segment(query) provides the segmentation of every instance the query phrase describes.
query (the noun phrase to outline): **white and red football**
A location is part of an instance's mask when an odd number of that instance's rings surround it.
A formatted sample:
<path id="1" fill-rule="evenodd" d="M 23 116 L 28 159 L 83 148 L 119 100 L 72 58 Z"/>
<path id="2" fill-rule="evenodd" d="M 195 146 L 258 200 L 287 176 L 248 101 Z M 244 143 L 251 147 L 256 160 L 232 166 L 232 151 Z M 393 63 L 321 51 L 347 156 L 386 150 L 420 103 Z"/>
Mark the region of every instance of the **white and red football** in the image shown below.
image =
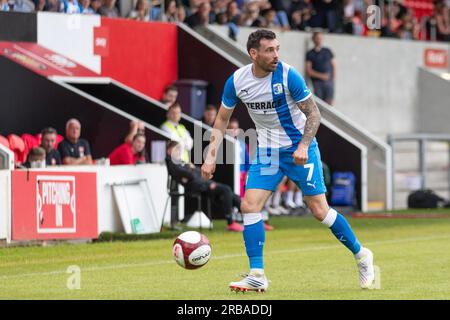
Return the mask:
<path id="1" fill-rule="evenodd" d="M 186 269 L 196 269 L 201 267 L 205 265 L 209 260 L 211 256 L 211 247 L 209 241 L 206 236 L 195 231 L 188 231 L 179 235 L 174 242 L 173 247 L 173 254 L 174 258 L 178 265 Z"/>

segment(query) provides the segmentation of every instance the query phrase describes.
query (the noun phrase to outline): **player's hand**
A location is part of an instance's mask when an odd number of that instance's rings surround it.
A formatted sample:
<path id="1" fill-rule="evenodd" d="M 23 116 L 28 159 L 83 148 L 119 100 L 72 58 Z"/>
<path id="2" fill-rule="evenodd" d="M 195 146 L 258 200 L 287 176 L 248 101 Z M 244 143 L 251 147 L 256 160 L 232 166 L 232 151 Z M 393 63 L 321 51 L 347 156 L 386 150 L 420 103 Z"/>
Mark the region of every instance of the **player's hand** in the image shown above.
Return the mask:
<path id="1" fill-rule="evenodd" d="M 300 143 L 297 149 L 294 153 L 293 156 L 293 160 L 296 165 L 303 165 L 307 163 L 308 159 L 308 146 L 306 146 Z"/>
<path id="2" fill-rule="evenodd" d="M 214 171 L 215 173 L 216 164 L 214 163 L 205 162 L 202 166 L 201 169 L 201 173 L 203 178 L 207 180 L 211 179 L 213 176 Z"/>

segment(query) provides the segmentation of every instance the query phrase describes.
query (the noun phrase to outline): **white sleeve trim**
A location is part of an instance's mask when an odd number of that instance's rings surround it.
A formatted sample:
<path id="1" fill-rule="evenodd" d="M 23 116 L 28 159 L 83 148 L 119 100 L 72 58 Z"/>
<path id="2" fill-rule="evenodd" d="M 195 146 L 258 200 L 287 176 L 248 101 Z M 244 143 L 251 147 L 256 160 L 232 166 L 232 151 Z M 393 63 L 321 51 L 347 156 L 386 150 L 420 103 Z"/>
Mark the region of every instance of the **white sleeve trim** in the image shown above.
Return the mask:
<path id="1" fill-rule="evenodd" d="M 236 103 L 234 106 L 230 106 L 226 105 L 223 101 L 221 102 L 223 106 L 227 109 L 234 109 L 236 105 Z"/>
<path id="2" fill-rule="evenodd" d="M 307 96 L 300 100 L 296 101 L 296 103 L 302 102 L 306 100 L 312 96 L 312 92 L 310 92 Z"/>

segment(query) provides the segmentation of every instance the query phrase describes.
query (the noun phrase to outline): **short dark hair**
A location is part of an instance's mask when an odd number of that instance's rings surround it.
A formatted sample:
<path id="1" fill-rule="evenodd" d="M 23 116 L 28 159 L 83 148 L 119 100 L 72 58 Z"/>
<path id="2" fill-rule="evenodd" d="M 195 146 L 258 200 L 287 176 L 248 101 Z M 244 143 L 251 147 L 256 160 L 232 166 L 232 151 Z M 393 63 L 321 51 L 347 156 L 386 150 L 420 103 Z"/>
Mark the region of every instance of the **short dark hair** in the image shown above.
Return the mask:
<path id="1" fill-rule="evenodd" d="M 168 107 L 167 112 L 168 112 L 173 109 L 176 108 L 180 108 L 181 110 L 181 105 L 177 102 L 174 103 Z"/>
<path id="2" fill-rule="evenodd" d="M 41 147 L 36 147 L 31 149 L 27 156 L 27 161 L 30 162 L 31 162 L 31 160 L 37 157 L 45 157 L 46 155 L 45 149 L 44 149 Z"/>
<path id="3" fill-rule="evenodd" d="M 178 90 L 176 86 L 172 85 L 169 85 L 165 87 L 164 92 L 165 93 L 169 92 L 170 91 L 177 91 L 178 93 Z"/>
<path id="4" fill-rule="evenodd" d="M 41 135 L 43 136 L 49 134 L 57 134 L 57 130 L 51 127 L 47 127 L 45 128 L 41 131 Z"/>
<path id="5" fill-rule="evenodd" d="M 264 29 L 259 29 L 250 34 L 248 38 L 247 45 L 247 49 L 248 53 L 250 53 L 250 49 L 254 48 L 255 49 L 259 49 L 261 39 L 266 39 L 271 40 L 276 39 L 276 34 L 272 31 Z"/>

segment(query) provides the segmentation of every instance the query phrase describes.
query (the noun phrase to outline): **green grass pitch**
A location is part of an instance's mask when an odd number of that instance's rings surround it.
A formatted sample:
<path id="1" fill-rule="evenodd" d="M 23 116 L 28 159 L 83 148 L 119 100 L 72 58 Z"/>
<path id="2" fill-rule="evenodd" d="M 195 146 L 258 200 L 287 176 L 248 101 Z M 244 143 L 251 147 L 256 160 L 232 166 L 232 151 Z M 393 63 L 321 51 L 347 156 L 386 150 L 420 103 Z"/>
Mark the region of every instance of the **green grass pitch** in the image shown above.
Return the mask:
<path id="1" fill-rule="evenodd" d="M 235 293 L 229 291 L 227 284 L 237 278 L 237 274 L 249 271 L 241 234 L 224 232 L 224 222 L 216 221 L 214 231 L 204 231 L 212 243 L 212 258 L 207 265 L 197 270 L 184 270 L 172 260 L 171 251 L 173 238 L 136 241 L 119 241 L 84 244 L 66 244 L 43 247 L 24 247 L 0 248 L 0 299 L 244 299 L 450 299 L 450 219 L 349 219 L 361 242 L 375 253 L 375 263 L 380 269 L 380 288 L 372 290 L 359 290 L 356 265 L 352 256 L 333 236 L 328 229 L 312 218 L 281 217 L 270 220 L 276 229 L 266 234 L 265 259 L 266 274 L 271 281 L 267 293 Z M 73 264 L 81 268 L 80 290 L 71 290 L 67 288 L 68 275 L 67 268 Z"/>

